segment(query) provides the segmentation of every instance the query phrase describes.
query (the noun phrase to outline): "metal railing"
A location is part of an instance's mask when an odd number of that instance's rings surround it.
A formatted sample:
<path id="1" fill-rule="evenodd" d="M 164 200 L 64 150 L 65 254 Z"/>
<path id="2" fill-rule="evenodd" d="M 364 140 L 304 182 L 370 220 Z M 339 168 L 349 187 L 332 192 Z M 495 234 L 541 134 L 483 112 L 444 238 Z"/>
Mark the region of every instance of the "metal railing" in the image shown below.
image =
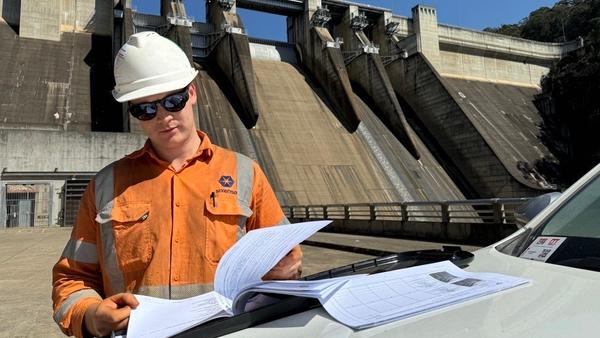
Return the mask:
<path id="1" fill-rule="evenodd" d="M 482 199 L 458 201 L 441 201 L 390 203 L 335 204 L 329 205 L 282 206 L 283 210 L 288 219 L 320 219 L 343 220 L 389 221 L 412 222 L 461 223 L 482 223 L 515 224 L 515 209 L 529 198 L 498 198 L 496 199 Z"/>

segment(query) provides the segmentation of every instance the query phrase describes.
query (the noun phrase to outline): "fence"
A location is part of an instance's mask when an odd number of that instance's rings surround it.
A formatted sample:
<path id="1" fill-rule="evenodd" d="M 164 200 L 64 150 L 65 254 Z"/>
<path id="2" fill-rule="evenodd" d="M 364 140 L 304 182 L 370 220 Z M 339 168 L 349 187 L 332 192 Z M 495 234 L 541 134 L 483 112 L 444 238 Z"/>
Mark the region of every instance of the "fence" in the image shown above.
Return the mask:
<path id="1" fill-rule="evenodd" d="M 287 206 L 282 207 L 288 219 L 329 219 L 343 221 L 359 221 L 391 227 L 398 223 L 407 224 L 432 224 L 444 226 L 455 224 L 515 225 L 515 209 L 529 198 L 500 198 L 498 199 L 487 199 L 455 201 L 376 203 Z M 56 182 L 64 182 L 60 196 L 55 205 L 61 208 L 55 223 L 62 226 L 70 226 L 74 224 L 81 197 L 93 174 L 89 173 L 78 174 L 58 173 L 51 175 L 45 172 L 41 178 L 38 173 L 11 173 L 3 172 L 2 178 L 10 180 L 4 182 L 0 205 L 7 212 L 0 215 L 0 220 L 4 221 L 0 226 L 12 227 L 17 226 L 46 226 L 53 225 L 52 214 L 52 188 L 50 184 L 31 180 L 42 178 Z M 18 182 L 17 179 L 26 179 L 30 182 Z M 442 233 L 448 233 L 447 229 L 442 229 Z"/>
<path id="2" fill-rule="evenodd" d="M 283 206 L 284 213 L 290 219 L 321 219 L 344 220 L 389 221 L 412 222 L 461 223 L 482 223 L 515 224 L 515 209 L 529 198 L 499 198 L 497 199 L 482 199 L 458 201 L 412 202 L 394 203 L 352 204 L 343 204 L 296 206 Z"/>

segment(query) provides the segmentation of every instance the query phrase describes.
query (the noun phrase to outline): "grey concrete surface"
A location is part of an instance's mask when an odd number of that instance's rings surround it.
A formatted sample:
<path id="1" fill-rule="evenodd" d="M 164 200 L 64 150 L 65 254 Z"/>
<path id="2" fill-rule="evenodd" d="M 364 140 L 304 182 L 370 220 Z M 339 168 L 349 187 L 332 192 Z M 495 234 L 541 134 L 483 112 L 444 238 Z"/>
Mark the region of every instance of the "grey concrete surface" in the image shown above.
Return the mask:
<path id="1" fill-rule="evenodd" d="M 540 120 L 534 107 L 524 108 L 525 103 L 531 100 L 535 89 L 485 83 L 479 85 L 468 81 L 444 79 L 422 54 L 416 54 L 406 59 L 400 59 L 387 65 L 387 71 L 396 74 L 390 77 L 395 90 L 404 98 L 428 131 L 436 140 L 443 152 L 447 154 L 449 159 L 444 165 L 457 170 L 454 179 L 461 178 L 466 195 L 474 198 L 535 196 L 549 190 L 548 186 L 538 173 L 522 168 L 534 168 L 536 161 L 545 156 L 541 145 L 530 132 L 534 128 L 529 128 L 522 134 L 518 133 L 525 128 L 521 125 L 528 119 L 521 115 L 525 114 L 532 120 Z M 509 134 L 514 135 L 507 138 L 505 130 L 510 130 Z"/>
<path id="2" fill-rule="evenodd" d="M 59 0 L 36 1 L 32 0 L 21 0 L 19 36 L 26 38 L 41 39 L 45 40 L 60 41 L 61 6 Z"/>
<path id="3" fill-rule="evenodd" d="M 30 171 L 52 172 L 55 167 L 57 171 L 90 172 L 98 171 L 105 166 L 142 147 L 147 139 L 143 134 L 103 132 L 79 132 L 39 130 L 35 131 L 20 129 L 0 129 L 0 161 L 7 171 L 17 172 Z M 28 148 L 27 152 L 21 151 Z"/>
<path id="4" fill-rule="evenodd" d="M 63 336 L 52 318 L 51 285 L 51 268 L 57 260 L 70 234 L 70 229 L 61 228 L 0 229 L 0 337 L 59 337 Z"/>
<path id="5" fill-rule="evenodd" d="M 219 77 L 212 74 L 209 65 L 203 64 L 199 76 L 198 100 L 203 113 L 199 117 L 199 128 L 207 132 L 212 142 L 245 154 L 258 160 L 280 201 L 287 205 L 300 205 L 425 200 L 459 200 L 465 198 L 448 175 L 422 142 L 418 140 L 416 145 L 421 157 L 418 161 L 413 158 L 376 114 L 355 95 L 364 113 L 358 132 L 348 133 L 340 124 L 334 113 L 330 110 L 307 73 L 302 68 L 290 63 L 255 59 L 253 65 L 259 89 L 258 95 L 263 107 L 256 127 L 248 130 L 244 128 L 225 91 L 218 85 Z M 415 136 L 411 128 L 408 133 Z"/>
<path id="6" fill-rule="evenodd" d="M 11 228 L 13 229 L 0 229 L 0 337 L 62 337 L 62 334 L 52 319 L 51 289 L 51 269 L 58 258 L 70 234 L 70 228 Z M 390 251 L 404 251 L 420 249 L 439 248 L 441 243 L 433 243 L 343 234 L 319 233 L 309 239 L 314 242 L 325 242 Z M 371 256 L 311 246 L 303 245 L 304 259 L 303 275 L 307 275 L 367 259 Z M 466 247 L 468 251 L 477 247 Z"/>

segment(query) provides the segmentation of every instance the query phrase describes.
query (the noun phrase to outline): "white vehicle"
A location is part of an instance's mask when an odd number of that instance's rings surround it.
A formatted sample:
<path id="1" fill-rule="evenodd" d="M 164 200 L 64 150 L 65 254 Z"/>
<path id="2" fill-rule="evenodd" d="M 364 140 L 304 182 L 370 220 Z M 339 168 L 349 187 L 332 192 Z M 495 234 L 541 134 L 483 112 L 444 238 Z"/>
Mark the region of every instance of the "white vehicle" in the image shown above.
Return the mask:
<path id="1" fill-rule="evenodd" d="M 488 296 L 448 306 L 383 325 L 363 330 L 353 330 L 331 318 L 323 308 L 316 306 L 311 309 L 253 327 L 230 333 L 229 337 L 459 337 L 600 337 L 600 164 L 582 178 L 520 230 L 497 243 L 476 251 L 466 270 L 476 272 L 493 272 L 530 279 L 529 284 Z"/>

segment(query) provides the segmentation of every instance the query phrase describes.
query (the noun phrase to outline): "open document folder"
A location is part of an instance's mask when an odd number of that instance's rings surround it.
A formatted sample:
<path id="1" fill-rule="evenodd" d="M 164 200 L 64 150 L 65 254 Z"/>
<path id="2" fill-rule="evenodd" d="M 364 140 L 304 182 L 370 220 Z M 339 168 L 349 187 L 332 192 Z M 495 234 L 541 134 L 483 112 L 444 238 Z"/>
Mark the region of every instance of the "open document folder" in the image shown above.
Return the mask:
<path id="1" fill-rule="evenodd" d="M 168 300 L 136 295 L 141 304 L 131 314 L 127 337 L 164 337 L 173 335 L 217 317 L 228 317 L 247 311 L 256 306 L 256 294 L 267 294 L 272 293 L 317 298 L 332 317 L 348 326 L 358 329 L 379 325 L 420 313 L 493 293 L 529 282 L 524 279 L 490 273 L 475 273 L 463 271 L 448 261 L 369 275 L 363 275 L 313 281 L 275 281 L 263 282 L 259 279 L 294 246 L 321 228 L 329 222 L 307 222 L 251 231 L 226 253 L 219 264 L 215 279 L 215 291 L 183 300 Z M 272 231 L 261 235 L 260 231 Z"/>
<path id="2" fill-rule="evenodd" d="M 184 300 L 168 300 L 138 295 L 136 297 L 140 303 L 136 309 L 131 312 L 128 328 L 128 337 L 164 337 L 176 334 L 201 323 L 215 318 L 233 315 L 232 305 L 235 297 L 243 289 L 262 282 L 262 277 L 297 245 L 330 223 L 332 221 L 316 221 L 290 224 L 258 229 L 250 231 L 225 253 L 219 262 L 216 270 L 214 284 L 215 291 L 204 294 Z"/>

